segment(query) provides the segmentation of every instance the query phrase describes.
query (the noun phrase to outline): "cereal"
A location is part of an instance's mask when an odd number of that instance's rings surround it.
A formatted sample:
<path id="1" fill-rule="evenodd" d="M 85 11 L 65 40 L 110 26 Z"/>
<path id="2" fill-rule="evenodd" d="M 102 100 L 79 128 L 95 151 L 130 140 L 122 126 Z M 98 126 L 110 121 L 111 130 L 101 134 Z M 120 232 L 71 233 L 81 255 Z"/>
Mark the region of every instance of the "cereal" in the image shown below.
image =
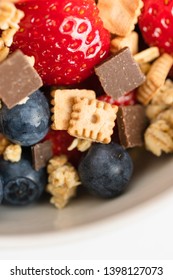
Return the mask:
<path id="1" fill-rule="evenodd" d="M 12 162 L 16 162 L 20 161 L 21 157 L 22 150 L 20 145 L 16 144 L 11 144 L 7 146 L 4 151 L 3 154 L 4 159 Z"/>
<path id="2" fill-rule="evenodd" d="M 87 150 L 91 147 L 92 141 L 84 139 L 81 139 L 75 138 L 71 144 L 68 148 L 68 151 L 70 151 L 74 149 L 74 148 L 78 148 L 76 149 L 82 152 L 85 152 Z"/>
<path id="3" fill-rule="evenodd" d="M 157 92 L 165 82 L 165 81 L 170 69 L 171 69 L 173 62 L 173 58 L 169 55 L 165 53 L 166 54 L 161 55 L 152 65 L 147 75 L 146 80 L 138 89 L 137 93 L 137 97 L 138 101 L 145 105 L 147 105 L 151 100 Z"/>
<path id="4" fill-rule="evenodd" d="M 91 90 L 87 90 L 69 89 L 64 89 L 60 90 L 58 89 L 53 91 L 52 90 L 51 96 L 52 94 L 53 99 L 51 103 L 53 106 L 52 110 L 51 110 L 53 114 L 52 119 L 53 123 L 51 127 L 55 130 L 67 130 L 69 125 L 70 116 L 71 114 L 74 97 L 78 96 L 82 97 L 86 97 L 90 99 L 94 99 L 96 96 L 95 92 Z"/>
<path id="5" fill-rule="evenodd" d="M 50 194 L 51 192 L 52 197 L 50 201 L 53 204 L 58 208 L 62 208 L 66 206 L 70 199 L 76 195 L 76 191 L 77 187 L 81 184 L 77 173 L 75 169 L 71 164 L 67 162 L 67 157 L 65 156 L 59 157 L 55 157 L 49 161 L 48 168 L 47 168 L 49 176 L 48 177 L 48 181 L 47 190 Z"/>
<path id="6" fill-rule="evenodd" d="M 68 131 L 69 134 L 75 137 L 86 139 L 93 141 L 104 143 L 109 143 L 111 140 L 111 136 L 113 132 L 113 128 L 115 124 L 114 122 L 116 118 L 116 114 L 118 110 L 117 106 L 96 100 L 90 100 L 86 98 L 82 98 L 76 97 L 72 109 L 71 119 L 70 119 Z"/>
<path id="7" fill-rule="evenodd" d="M 140 70 L 141 68 L 142 73 L 146 75 L 149 71 L 151 67 L 151 64 L 149 63 L 141 63 L 143 64 L 139 64 Z"/>
<path id="8" fill-rule="evenodd" d="M 159 49 L 156 47 L 151 47 L 149 48 L 144 50 L 134 55 L 134 59 L 140 64 L 151 62 L 155 59 L 159 57 L 160 53 L 159 54 Z"/>
<path id="9" fill-rule="evenodd" d="M 129 47 L 130 50 L 133 55 L 137 53 L 138 51 L 138 33 L 134 31 L 129 34 L 129 35 L 125 37 L 121 37 L 117 36 L 111 40 L 111 49 L 110 49 L 113 54 L 125 47 Z"/>
<path id="10" fill-rule="evenodd" d="M 153 97 L 151 101 L 152 104 L 167 105 L 172 105 L 173 103 L 173 82 L 169 79 L 167 79 L 164 84 L 157 92 Z"/>
<path id="11" fill-rule="evenodd" d="M 171 107 L 163 111 L 158 114 L 156 120 L 164 120 L 172 129 L 173 127 L 173 107 Z"/>
<path id="12" fill-rule="evenodd" d="M 141 12 L 141 8 L 143 7 L 143 2 L 140 0 L 133 0 L 135 1 L 127 0 L 121 0 L 117 1 L 113 0 L 99 0 L 97 5 L 99 9 L 100 13 L 100 16 L 104 24 L 105 28 L 109 30 L 112 34 L 115 34 L 119 36 L 126 36 L 134 29 L 134 25 L 137 23 L 137 19 Z"/>
<path id="13" fill-rule="evenodd" d="M 160 113 L 166 109 L 168 107 L 164 104 L 149 104 L 146 108 L 146 115 L 150 120 L 154 120 L 159 114 Z"/>
<path id="14" fill-rule="evenodd" d="M 166 121 L 162 120 L 157 120 L 149 126 L 145 132 L 144 136 L 145 140 L 145 145 L 146 149 L 150 151 L 157 156 L 160 156 L 162 152 L 162 151 L 166 153 L 173 152 L 173 129 L 168 125 Z"/>

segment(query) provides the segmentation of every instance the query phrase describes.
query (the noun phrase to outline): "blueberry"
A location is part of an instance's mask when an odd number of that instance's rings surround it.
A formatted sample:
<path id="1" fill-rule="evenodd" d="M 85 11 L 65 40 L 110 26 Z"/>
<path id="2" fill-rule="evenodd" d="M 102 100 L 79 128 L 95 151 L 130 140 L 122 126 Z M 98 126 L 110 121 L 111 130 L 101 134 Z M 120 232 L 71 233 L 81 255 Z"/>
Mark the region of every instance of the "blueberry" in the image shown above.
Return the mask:
<path id="1" fill-rule="evenodd" d="M 3 199 L 3 181 L 1 175 L 0 178 L 0 205 Z"/>
<path id="2" fill-rule="evenodd" d="M 42 194 L 47 183 L 46 172 L 43 168 L 38 171 L 33 169 L 30 156 L 28 154 L 24 154 L 19 162 L 13 163 L 6 161 L 0 156 L 0 175 L 3 179 L 3 202 L 7 204 L 16 205 L 25 205 L 29 204 L 38 200 Z"/>
<path id="3" fill-rule="evenodd" d="M 50 115 L 50 111 L 48 102 L 46 98 L 42 92 L 39 90 L 30 95 L 28 100 L 24 104 L 18 105 L 9 110 L 4 103 L 0 112 L 0 129 L 3 134 L 10 140 L 15 143 L 17 143 L 23 146 L 29 146 L 34 144 L 40 141 L 47 134 L 49 127 Z"/>
<path id="4" fill-rule="evenodd" d="M 100 144 L 95 143 L 91 147 L 88 152 L 84 157 L 79 164 L 78 170 L 80 179 L 84 187 L 85 187 L 93 194 L 103 198 L 112 198 L 122 193 L 126 187 L 132 175 L 133 169 L 133 163 L 127 151 L 123 149 L 120 145 L 114 143 L 106 144 Z"/>

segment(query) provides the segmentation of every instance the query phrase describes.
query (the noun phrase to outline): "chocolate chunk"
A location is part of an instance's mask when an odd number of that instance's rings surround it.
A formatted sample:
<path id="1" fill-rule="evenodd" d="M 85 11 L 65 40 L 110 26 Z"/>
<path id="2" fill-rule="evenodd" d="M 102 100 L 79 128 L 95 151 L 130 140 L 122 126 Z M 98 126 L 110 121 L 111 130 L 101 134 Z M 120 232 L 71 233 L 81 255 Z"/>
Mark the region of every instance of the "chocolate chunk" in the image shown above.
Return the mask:
<path id="1" fill-rule="evenodd" d="M 112 96 L 115 100 L 124 94 L 133 90 L 143 83 L 145 81 L 145 77 L 141 71 L 138 64 L 137 63 L 134 59 L 130 52 L 130 50 L 127 46 L 118 52 L 113 56 L 105 61 L 101 64 L 95 68 L 95 72 L 97 76 L 98 76 L 102 86 L 106 94 Z"/>
<path id="2" fill-rule="evenodd" d="M 5 60 L 0 64 L 0 97 L 9 109 L 15 106 L 16 105 L 25 98 L 27 97 L 35 91 L 37 90 L 43 85 L 40 77 L 36 71 L 30 64 L 23 53 L 19 50 L 17 50 Z"/>
<path id="3" fill-rule="evenodd" d="M 143 137 L 144 133 L 147 123 L 147 119 L 145 115 L 145 110 L 143 106 L 139 105 L 135 105 L 131 106 L 120 106 L 118 112 L 117 117 L 118 131 L 120 142 L 120 144 L 126 148 L 131 148 L 137 146 L 142 146 L 143 144 Z"/>
<path id="4" fill-rule="evenodd" d="M 52 147 L 52 143 L 49 141 L 44 141 L 46 142 L 36 144 L 32 147 L 32 151 L 33 165 L 36 171 L 37 169 L 37 171 L 41 168 L 45 167 L 50 159 L 52 158 L 53 154 Z"/>

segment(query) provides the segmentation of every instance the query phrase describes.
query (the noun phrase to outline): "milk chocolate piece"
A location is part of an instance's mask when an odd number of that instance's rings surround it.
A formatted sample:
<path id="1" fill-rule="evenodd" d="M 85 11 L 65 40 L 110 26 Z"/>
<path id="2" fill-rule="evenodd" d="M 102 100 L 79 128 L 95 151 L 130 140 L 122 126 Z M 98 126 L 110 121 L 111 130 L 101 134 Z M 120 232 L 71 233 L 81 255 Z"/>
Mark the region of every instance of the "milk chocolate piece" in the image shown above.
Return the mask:
<path id="1" fill-rule="evenodd" d="M 126 148 L 130 148 L 143 145 L 143 137 L 144 133 L 147 123 L 147 119 L 145 115 L 145 110 L 143 106 L 139 105 L 135 105 L 131 106 L 120 106 L 118 112 L 117 117 L 118 131 L 120 142 L 121 145 Z"/>
<path id="2" fill-rule="evenodd" d="M 111 96 L 115 99 L 119 98 L 120 97 L 124 94 L 131 91 L 136 88 L 140 85 L 145 81 L 145 77 L 143 73 L 141 71 L 138 64 L 137 63 L 134 59 L 130 52 L 130 50 L 127 46 L 119 51 L 113 56 L 105 61 L 101 64 L 95 68 L 95 72 L 97 76 L 98 76 L 102 86 L 106 94 Z"/>
<path id="3" fill-rule="evenodd" d="M 45 167 L 50 159 L 52 158 L 53 154 L 52 148 L 52 144 L 49 140 L 42 143 L 39 143 L 33 146 L 32 149 L 32 153 L 33 163 L 34 169 L 38 171 L 41 168 Z"/>
<path id="4" fill-rule="evenodd" d="M 0 64 L 0 97 L 5 104 L 10 109 L 16 105 L 25 98 L 27 97 L 35 91 L 37 90 L 43 85 L 42 80 L 36 71 L 30 64 L 23 53 L 19 50 L 17 50 L 5 60 Z"/>

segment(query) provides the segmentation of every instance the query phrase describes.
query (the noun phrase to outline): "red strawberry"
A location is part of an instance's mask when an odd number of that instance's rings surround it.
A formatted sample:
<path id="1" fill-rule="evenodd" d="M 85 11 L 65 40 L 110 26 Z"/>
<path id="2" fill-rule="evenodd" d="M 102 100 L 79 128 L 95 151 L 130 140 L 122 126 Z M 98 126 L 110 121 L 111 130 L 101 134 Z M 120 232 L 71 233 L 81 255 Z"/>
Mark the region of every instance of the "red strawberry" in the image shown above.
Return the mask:
<path id="1" fill-rule="evenodd" d="M 141 16 L 139 18 L 139 26 L 145 41 L 151 46 L 158 46 L 161 52 L 165 52 L 169 53 L 173 55 L 173 1 L 171 0 L 161 0 L 157 1 L 153 0 L 144 0 L 144 5 Z"/>
<path id="2" fill-rule="evenodd" d="M 20 30 L 16 33 L 12 47 L 12 51 L 13 51 L 19 48 L 27 55 L 35 57 L 35 67 L 43 80 L 44 84 L 53 85 L 64 85 L 77 83 L 91 75 L 94 66 L 106 58 L 109 52 L 110 40 L 110 35 L 108 31 L 103 28 L 103 24 L 98 15 L 98 9 L 94 0 L 26 0 L 26 2 L 17 3 L 16 7 L 24 11 L 25 15 L 20 24 Z"/>
<path id="3" fill-rule="evenodd" d="M 77 150 L 78 149 L 73 149 L 72 151 L 68 151 L 68 148 L 71 144 L 74 139 L 75 138 L 71 136 L 65 131 L 60 131 L 50 130 L 46 136 L 42 141 L 49 140 L 52 142 L 53 152 L 54 155 L 58 155 L 58 156 L 63 154 L 67 155 L 68 158 L 71 163 L 75 165 L 77 164 L 82 154 L 82 153 Z"/>
<path id="4" fill-rule="evenodd" d="M 102 95 L 98 97 L 99 100 L 115 105 L 119 106 L 123 105 L 122 106 L 134 105 L 136 102 L 136 100 L 135 91 L 130 91 L 132 92 L 127 93 L 124 95 L 120 97 L 116 100 L 112 98 L 112 97 L 105 94 L 106 95 Z"/>

